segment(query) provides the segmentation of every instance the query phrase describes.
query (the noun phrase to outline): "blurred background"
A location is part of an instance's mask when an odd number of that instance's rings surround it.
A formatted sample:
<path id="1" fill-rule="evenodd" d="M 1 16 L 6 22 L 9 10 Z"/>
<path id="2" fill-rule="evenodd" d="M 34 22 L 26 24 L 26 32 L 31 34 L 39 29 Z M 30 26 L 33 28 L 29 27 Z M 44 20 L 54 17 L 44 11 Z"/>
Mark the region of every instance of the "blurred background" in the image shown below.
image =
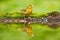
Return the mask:
<path id="1" fill-rule="evenodd" d="M 22 31 L 23 24 L 6 24 L 2 23 L 2 25 L 0 22 L 0 40 L 60 40 L 60 28 L 56 29 L 49 28 L 47 25 L 35 24 L 31 24 L 33 33 L 35 35 L 33 37 L 29 37 L 26 33 Z M 7 12 L 8 14 L 9 12 L 9 16 L 12 12 L 13 14 L 13 16 L 18 16 L 20 15 L 15 15 L 15 12 L 20 12 L 21 10 L 22 9 L 27 7 L 28 5 L 32 4 L 33 6 L 33 12 L 35 16 L 42 15 L 40 14 L 45 14 L 52 11 L 60 11 L 60 0 L 0 0 L 0 17 L 5 16 Z"/>

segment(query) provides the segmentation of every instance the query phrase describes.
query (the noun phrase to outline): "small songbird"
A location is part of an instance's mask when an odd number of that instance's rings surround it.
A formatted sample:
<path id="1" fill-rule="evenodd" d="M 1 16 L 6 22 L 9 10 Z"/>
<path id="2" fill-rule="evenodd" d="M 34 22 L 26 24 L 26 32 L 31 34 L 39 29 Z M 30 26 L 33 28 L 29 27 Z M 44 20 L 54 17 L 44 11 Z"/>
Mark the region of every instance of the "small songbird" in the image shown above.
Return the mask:
<path id="1" fill-rule="evenodd" d="M 27 8 L 22 10 L 22 13 L 24 13 L 24 16 L 27 17 L 32 13 L 32 5 L 29 5 Z"/>

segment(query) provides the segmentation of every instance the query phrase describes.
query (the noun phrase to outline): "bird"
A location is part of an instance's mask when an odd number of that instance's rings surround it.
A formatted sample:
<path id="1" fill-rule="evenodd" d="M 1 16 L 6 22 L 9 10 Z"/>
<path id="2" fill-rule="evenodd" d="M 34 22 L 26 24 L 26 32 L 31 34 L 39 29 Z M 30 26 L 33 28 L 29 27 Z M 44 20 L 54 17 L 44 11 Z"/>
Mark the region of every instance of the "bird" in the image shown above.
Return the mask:
<path id="1" fill-rule="evenodd" d="M 23 12 L 24 17 L 27 17 L 32 14 L 32 5 L 29 5 L 26 9 L 22 9 L 22 14 Z"/>

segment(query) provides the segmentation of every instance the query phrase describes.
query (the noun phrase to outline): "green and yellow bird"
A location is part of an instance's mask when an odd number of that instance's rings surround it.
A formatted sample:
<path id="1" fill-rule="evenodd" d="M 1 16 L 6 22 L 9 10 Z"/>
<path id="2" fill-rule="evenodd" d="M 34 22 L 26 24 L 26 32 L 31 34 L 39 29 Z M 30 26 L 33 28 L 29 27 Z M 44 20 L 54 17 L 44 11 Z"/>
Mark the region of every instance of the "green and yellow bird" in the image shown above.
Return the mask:
<path id="1" fill-rule="evenodd" d="M 22 12 L 26 18 L 27 17 L 31 14 L 32 14 L 32 5 L 29 5 L 27 8 L 22 10 Z"/>

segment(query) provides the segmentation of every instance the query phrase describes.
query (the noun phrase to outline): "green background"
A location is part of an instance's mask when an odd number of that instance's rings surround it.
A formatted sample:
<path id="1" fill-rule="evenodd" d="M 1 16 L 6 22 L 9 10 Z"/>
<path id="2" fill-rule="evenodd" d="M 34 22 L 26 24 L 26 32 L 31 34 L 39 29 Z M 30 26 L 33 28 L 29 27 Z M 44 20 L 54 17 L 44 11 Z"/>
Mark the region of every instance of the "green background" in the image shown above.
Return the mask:
<path id="1" fill-rule="evenodd" d="M 32 37 L 30 37 L 27 35 L 28 34 L 22 31 L 23 24 L 8 24 L 0 23 L 0 40 L 60 40 L 60 28 L 56 29 L 49 28 L 47 25 L 35 24 L 31 24 L 34 36 Z M 16 17 L 19 16 L 17 17 L 23 16 L 18 14 L 22 14 L 19 12 L 21 12 L 21 9 L 25 8 L 30 4 L 34 5 L 33 6 L 33 11 L 32 15 L 34 15 L 34 17 L 38 17 L 36 16 L 40 17 L 40 15 L 42 15 L 52 11 L 60 11 L 60 0 L 0 0 L 0 17 L 6 17 L 4 16 L 8 15 L 12 17 Z M 17 13 L 18 11 L 19 13 Z M 7 13 L 9 14 L 6 14 Z"/>

